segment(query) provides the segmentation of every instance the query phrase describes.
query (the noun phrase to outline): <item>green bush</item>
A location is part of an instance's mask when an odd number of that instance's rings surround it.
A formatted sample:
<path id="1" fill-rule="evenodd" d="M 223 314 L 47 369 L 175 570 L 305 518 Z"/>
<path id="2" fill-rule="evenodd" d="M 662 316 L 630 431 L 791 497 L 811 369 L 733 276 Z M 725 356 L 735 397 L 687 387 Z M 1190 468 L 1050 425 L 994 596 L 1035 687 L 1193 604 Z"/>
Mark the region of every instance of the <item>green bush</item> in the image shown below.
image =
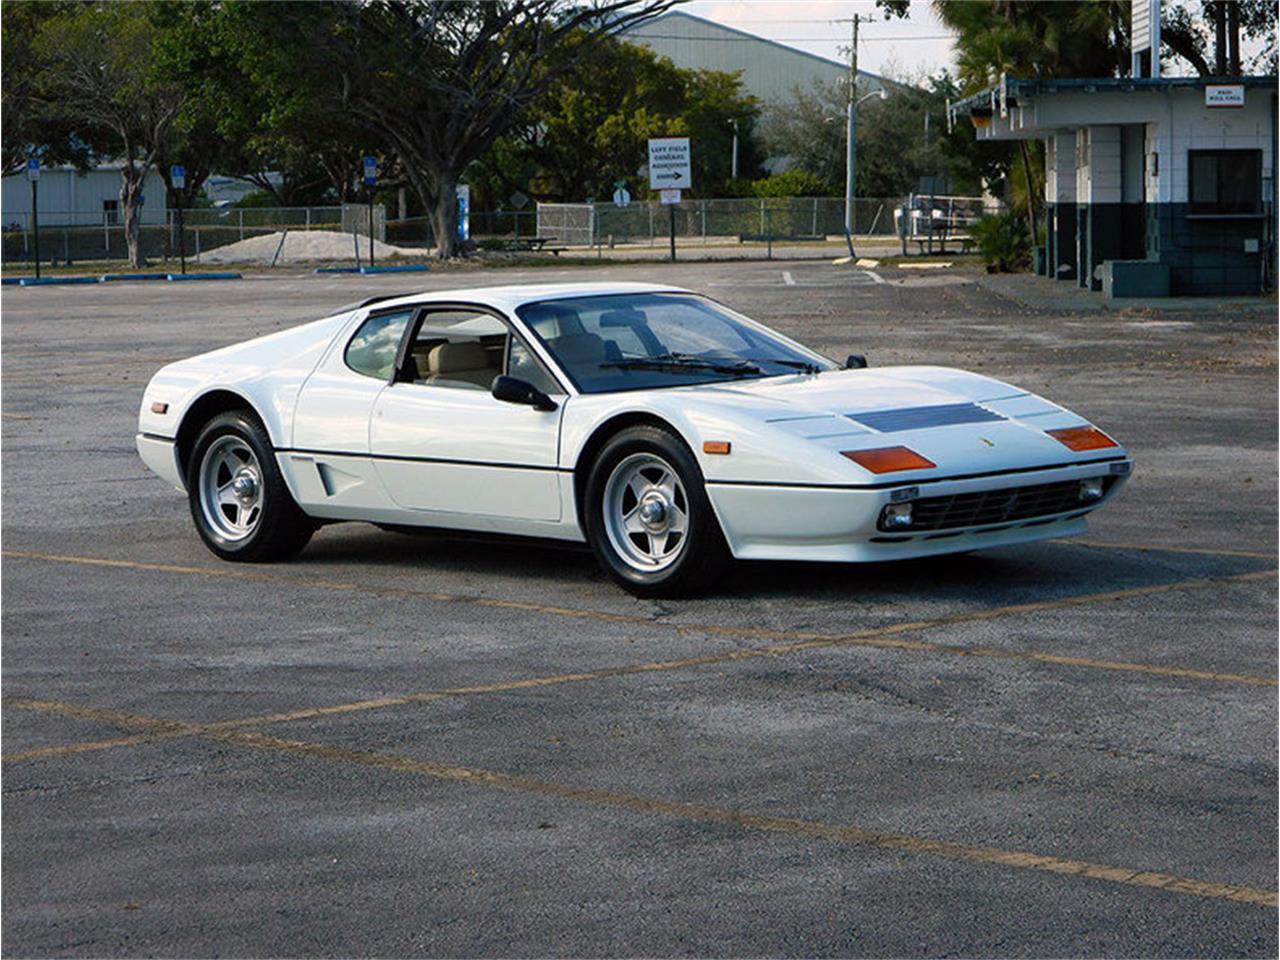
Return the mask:
<path id="1" fill-rule="evenodd" d="M 1000 214 L 983 216 L 973 225 L 972 232 L 978 248 L 989 269 L 1006 272 L 1027 268 L 1030 257 L 1030 244 L 1024 219 L 1012 211 Z"/>
<path id="2" fill-rule="evenodd" d="M 752 181 L 752 196 L 763 198 L 804 197 L 818 197 L 831 195 L 831 186 L 818 177 L 804 170 L 794 169 L 765 178 Z"/>

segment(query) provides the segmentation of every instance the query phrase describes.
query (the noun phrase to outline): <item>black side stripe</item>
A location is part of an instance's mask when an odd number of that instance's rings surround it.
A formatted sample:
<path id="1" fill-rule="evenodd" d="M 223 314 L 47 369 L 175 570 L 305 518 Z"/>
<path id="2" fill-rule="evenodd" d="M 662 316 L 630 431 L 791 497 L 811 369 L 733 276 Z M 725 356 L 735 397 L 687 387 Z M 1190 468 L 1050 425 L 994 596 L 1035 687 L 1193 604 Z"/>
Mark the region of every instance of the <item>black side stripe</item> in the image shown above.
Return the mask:
<path id="1" fill-rule="evenodd" d="M 556 466 L 539 465 L 443 458 L 389 455 L 342 451 L 299 448 L 276 448 L 276 453 L 312 456 L 330 456 L 399 462 L 432 463 L 466 466 L 572 473 L 572 468 L 563 468 Z"/>

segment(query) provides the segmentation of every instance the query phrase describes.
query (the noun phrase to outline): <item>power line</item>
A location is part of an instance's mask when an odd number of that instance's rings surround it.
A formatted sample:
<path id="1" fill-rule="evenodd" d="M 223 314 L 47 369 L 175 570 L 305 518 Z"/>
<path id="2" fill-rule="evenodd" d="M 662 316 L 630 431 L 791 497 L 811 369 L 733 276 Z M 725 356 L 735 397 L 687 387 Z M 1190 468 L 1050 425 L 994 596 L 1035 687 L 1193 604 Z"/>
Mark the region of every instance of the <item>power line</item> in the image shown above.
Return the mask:
<path id="1" fill-rule="evenodd" d="M 739 43 L 768 41 L 784 43 L 789 42 L 846 42 L 844 38 L 830 36 L 820 37 L 699 37 L 679 35 L 649 34 L 632 31 L 621 35 L 629 39 L 664 39 L 703 42 L 735 42 Z M 939 35 L 896 36 L 884 37 L 859 37 L 860 43 L 877 42 L 897 42 L 917 40 L 955 40 L 955 36 L 951 34 Z"/>

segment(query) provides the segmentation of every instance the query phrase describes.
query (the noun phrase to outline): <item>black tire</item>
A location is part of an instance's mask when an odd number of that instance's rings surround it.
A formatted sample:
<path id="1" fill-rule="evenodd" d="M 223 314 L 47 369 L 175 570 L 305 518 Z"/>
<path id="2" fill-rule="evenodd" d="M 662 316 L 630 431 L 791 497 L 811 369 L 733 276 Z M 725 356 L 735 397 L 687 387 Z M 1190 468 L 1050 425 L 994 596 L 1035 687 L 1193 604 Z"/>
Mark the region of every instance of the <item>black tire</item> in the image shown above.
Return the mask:
<path id="1" fill-rule="evenodd" d="M 251 410 L 235 410 L 218 415 L 204 425 L 191 451 L 186 474 L 190 509 L 197 531 L 208 548 L 225 561 L 270 562 L 293 557 L 308 543 L 318 524 L 303 513 L 292 497 L 277 464 L 268 432 Z M 219 504 L 209 488 L 217 488 L 225 478 L 228 484 L 235 478 L 252 481 L 257 493 L 251 498 L 246 484 L 244 502 Z M 227 465 L 238 460 L 238 472 Z M 240 510 L 244 513 L 242 525 L 237 520 Z M 206 515 L 206 504 L 213 515 Z"/>
<path id="2" fill-rule="evenodd" d="M 706 492 L 702 472 L 687 445 L 671 431 L 657 426 L 641 425 L 621 430 L 604 445 L 589 470 L 582 510 L 584 528 L 590 545 L 604 572 L 625 589 L 639 597 L 670 597 L 687 595 L 708 588 L 726 568 L 731 556 Z M 626 476 L 649 470 L 648 476 L 662 478 L 658 464 L 668 466 L 679 483 L 673 485 L 675 512 L 666 507 L 668 517 L 684 515 L 684 529 L 671 548 L 673 529 L 652 534 L 649 530 L 625 533 L 625 503 L 632 502 L 639 511 L 633 487 L 623 483 Z M 668 548 L 670 558 L 654 560 L 654 569 L 644 568 L 640 556 L 657 543 L 656 537 L 663 537 L 658 552 Z M 611 508 L 618 520 L 607 520 Z M 622 537 L 629 537 L 633 550 Z"/>

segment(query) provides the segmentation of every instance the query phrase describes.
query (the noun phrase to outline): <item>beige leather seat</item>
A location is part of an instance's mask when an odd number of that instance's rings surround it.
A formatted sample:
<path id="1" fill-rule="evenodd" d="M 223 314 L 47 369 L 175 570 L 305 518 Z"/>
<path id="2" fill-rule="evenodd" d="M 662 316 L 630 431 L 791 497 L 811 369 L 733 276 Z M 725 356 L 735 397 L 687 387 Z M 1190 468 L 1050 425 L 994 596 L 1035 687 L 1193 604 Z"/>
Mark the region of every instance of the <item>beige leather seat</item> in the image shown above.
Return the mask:
<path id="1" fill-rule="evenodd" d="M 429 374 L 425 383 L 443 386 L 453 386 L 488 390 L 500 370 L 492 366 L 489 352 L 480 344 L 474 341 L 440 344 L 431 350 L 428 356 Z"/>

